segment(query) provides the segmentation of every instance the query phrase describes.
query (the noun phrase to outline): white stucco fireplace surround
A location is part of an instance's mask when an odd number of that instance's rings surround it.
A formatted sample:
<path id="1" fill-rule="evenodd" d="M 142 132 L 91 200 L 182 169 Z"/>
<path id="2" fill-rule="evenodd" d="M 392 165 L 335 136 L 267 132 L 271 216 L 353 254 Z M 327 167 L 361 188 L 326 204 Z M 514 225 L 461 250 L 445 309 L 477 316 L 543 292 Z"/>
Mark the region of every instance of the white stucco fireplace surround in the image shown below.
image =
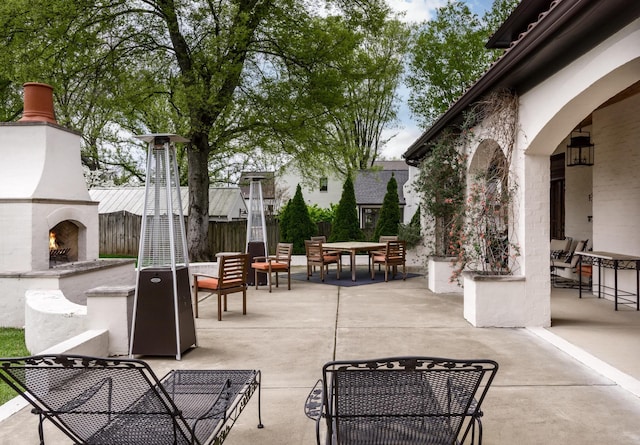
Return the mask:
<path id="1" fill-rule="evenodd" d="M 86 304 L 85 292 L 91 288 L 116 284 L 135 283 L 134 260 L 99 260 L 99 236 L 98 203 L 91 200 L 83 175 L 80 156 L 81 135 L 57 124 L 53 115 L 52 88 L 43 84 L 25 84 L 25 111 L 20 121 L 0 124 L 0 239 L 0 327 L 23 327 L 25 323 L 25 294 L 27 290 L 44 289 L 60 290 L 68 300 L 78 304 Z M 43 111 L 32 107 L 30 88 L 37 89 L 36 94 L 43 94 L 50 102 Z M 56 235 L 58 246 L 67 254 L 60 258 L 53 258 L 50 245 L 51 234 L 54 229 L 61 232 Z"/>

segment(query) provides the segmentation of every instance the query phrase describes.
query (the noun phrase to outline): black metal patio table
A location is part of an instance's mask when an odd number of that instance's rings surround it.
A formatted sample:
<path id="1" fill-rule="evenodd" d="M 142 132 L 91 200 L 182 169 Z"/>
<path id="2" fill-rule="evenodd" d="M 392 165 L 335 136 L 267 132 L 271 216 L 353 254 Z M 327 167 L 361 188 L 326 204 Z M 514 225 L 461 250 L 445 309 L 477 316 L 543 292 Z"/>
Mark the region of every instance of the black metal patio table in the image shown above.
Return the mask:
<path id="1" fill-rule="evenodd" d="M 601 298 L 603 294 L 614 296 L 614 307 L 617 312 L 619 304 L 631 305 L 635 305 L 636 310 L 640 312 L 640 257 L 603 251 L 582 251 L 574 253 L 580 256 L 577 267 L 578 272 L 582 270 L 583 260 L 586 257 L 590 263 L 598 266 L 598 298 Z M 619 289 L 618 270 L 636 270 L 636 288 L 635 293 Z M 603 284 L 602 273 L 602 268 L 611 268 L 614 272 L 614 286 L 607 286 Z M 582 298 L 582 280 L 579 276 L 579 298 Z"/>

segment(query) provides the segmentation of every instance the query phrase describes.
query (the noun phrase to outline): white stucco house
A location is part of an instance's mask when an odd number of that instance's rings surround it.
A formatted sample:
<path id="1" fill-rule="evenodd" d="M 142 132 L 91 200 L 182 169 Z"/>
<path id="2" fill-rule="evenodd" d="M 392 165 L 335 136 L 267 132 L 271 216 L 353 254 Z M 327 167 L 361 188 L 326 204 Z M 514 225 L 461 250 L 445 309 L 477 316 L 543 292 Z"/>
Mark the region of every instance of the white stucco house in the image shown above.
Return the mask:
<path id="1" fill-rule="evenodd" d="M 586 239 L 593 250 L 640 257 L 640 231 L 636 228 L 640 214 L 640 152 L 637 147 L 640 136 L 640 2 L 620 0 L 593 1 L 571 0 L 523 0 L 487 43 L 488 47 L 506 48 L 504 54 L 436 122 L 411 145 L 403 155 L 410 167 L 410 180 L 415 177 L 419 164 L 429 153 L 429 145 L 444 129 L 455 126 L 464 112 L 492 92 L 507 89 L 517 96 L 518 129 L 509 169 L 518 184 L 513 226 L 509 232 L 509 240 L 519 245 L 518 290 L 509 296 L 518 304 L 504 303 L 489 309 L 494 313 L 503 312 L 504 320 L 492 320 L 492 325 L 515 326 L 550 326 L 550 239 L 567 236 L 577 239 Z M 567 146 L 578 130 L 586 133 L 594 147 L 593 165 L 571 166 L 573 159 L 567 155 Z M 475 138 L 466 148 L 470 168 L 489 144 L 504 149 L 497 140 L 492 140 L 488 122 L 482 120 L 474 129 Z M 619 286 L 637 294 L 634 270 L 621 271 Z M 417 205 L 419 197 L 407 195 L 407 207 Z M 604 280 L 612 284 L 611 270 L 604 270 Z M 465 288 L 465 317 L 467 300 Z"/>
<path id="2" fill-rule="evenodd" d="M 293 163 L 289 163 L 281 168 L 276 174 L 276 188 L 277 192 L 282 198 L 284 204 L 295 195 L 296 189 L 299 183 L 301 187 L 304 199 L 308 205 L 316 205 L 320 208 L 327 209 L 333 204 L 338 204 L 341 196 L 344 178 L 335 172 L 326 174 L 316 180 L 312 180 Z"/>

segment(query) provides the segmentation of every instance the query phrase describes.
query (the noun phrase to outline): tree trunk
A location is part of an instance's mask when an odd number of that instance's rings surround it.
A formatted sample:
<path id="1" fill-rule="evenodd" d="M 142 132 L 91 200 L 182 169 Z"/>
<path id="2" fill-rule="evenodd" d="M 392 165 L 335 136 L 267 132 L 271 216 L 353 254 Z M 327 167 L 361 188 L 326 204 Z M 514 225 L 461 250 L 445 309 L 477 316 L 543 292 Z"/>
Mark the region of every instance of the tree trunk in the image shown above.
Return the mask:
<path id="1" fill-rule="evenodd" d="M 208 165 L 209 145 L 207 133 L 194 133 L 192 137 L 190 146 L 188 150 L 188 162 L 189 212 L 187 228 L 187 238 L 189 258 L 190 262 L 211 261 L 211 253 L 209 252 L 208 237 L 209 207 L 209 184 Z"/>

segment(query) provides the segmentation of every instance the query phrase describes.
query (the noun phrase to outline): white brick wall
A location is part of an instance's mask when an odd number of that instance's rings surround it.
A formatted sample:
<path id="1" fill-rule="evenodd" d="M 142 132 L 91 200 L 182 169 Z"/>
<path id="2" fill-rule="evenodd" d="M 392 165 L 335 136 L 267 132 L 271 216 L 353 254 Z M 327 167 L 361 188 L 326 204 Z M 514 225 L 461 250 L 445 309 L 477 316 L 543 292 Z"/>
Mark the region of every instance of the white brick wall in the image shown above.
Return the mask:
<path id="1" fill-rule="evenodd" d="M 593 130 L 592 139 L 595 145 L 595 158 L 593 186 L 593 249 L 635 255 L 640 255 L 640 231 L 637 224 L 640 219 L 640 147 L 637 143 L 640 139 L 640 94 L 600 110 L 595 111 L 593 115 Z"/>

